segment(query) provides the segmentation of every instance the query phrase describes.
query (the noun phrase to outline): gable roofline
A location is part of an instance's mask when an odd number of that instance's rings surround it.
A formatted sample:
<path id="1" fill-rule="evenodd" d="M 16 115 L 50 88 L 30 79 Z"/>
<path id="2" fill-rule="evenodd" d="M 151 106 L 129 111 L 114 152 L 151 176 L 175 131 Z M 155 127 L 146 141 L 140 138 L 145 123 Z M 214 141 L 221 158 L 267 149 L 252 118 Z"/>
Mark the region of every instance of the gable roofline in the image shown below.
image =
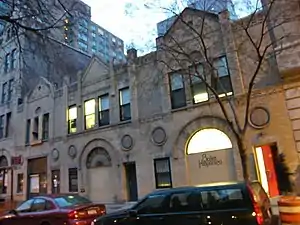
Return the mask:
<path id="1" fill-rule="evenodd" d="M 104 65 L 107 70 L 109 71 L 110 69 L 109 65 L 102 60 L 101 58 L 96 55 L 93 55 L 90 60 L 89 64 L 87 66 L 84 70 L 80 78 L 80 82 L 82 82 L 85 77 L 86 77 L 94 62 L 97 62 Z"/>
<path id="2" fill-rule="evenodd" d="M 218 15 L 214 13 L 202 10 L 196 9 L 191 7 L 187 7 L 179 14 L 174 16 L 176 17 L 176 18 L 172 24 L 169 28 L 165 33 L 163 36 L 157 37 L 160 38 L 165 38 L 170 32 L 183 14 L 184 13 L 187 11 L 190 11 L 198 13 L 199 15 L 203 15 L 207 14 L 206 15 L 215 19 L 218 19 Z"/>
<path id="3" fill-rule="evenodd" d="M 40 75 L 39 80 L 35 86 L 30 90 L 26 96 L 27 100 L 28 101 L 33 93 L 37 88 L 39 86 L 43 84 L 47 86 L 49 89 L 49 91 L 52 97 L 54 97 L 54 87 L 52 83 L 46 78 L 42 76 L 41 77 Z"/>

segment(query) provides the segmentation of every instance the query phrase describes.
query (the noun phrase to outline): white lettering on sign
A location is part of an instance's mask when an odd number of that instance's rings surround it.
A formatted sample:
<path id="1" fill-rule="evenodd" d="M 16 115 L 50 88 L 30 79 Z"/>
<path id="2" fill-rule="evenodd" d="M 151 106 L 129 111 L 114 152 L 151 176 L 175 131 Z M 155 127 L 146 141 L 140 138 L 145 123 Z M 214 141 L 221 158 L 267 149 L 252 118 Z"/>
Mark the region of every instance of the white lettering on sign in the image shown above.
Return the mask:
<path id="1" fill-rule="evenodd" d="M 199 159 L 199 168 L 205 167 L 216 166 L 222 165 L 222 160 L 218 159 L 216 156 L 212 156 L 207 154 L 202 154 L 202 157 L 200 161 Z"/>

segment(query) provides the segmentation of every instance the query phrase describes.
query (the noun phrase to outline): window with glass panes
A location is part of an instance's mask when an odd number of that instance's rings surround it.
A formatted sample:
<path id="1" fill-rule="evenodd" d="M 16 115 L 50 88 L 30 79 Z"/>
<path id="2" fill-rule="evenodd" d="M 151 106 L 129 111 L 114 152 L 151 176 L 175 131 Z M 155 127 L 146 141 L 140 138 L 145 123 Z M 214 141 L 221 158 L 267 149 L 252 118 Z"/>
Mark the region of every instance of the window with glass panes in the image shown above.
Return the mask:
<path id="1" fill-rule="evenodd" d="M 22 193 L 24 188 L 24 177 L 23 173 L 19 173 L 18 175 L 17 173 L 17 193 Z"/>
<path id="2" fill-rule="evenodd" d="M 213 62 L 215 72 L 214 76 L 212 78 L 212 84 L 214 84 L 214 87 L 217 92 L 221 97 L 224 96 L 232 95 L 233 93 L 232 85 L 230 75 L 228 68 L 226 56 L 223 56 L 219 58 L 214 60 L 214 64 Z"/>
<path id="3" fill-rule="evenodd" d="M 184 82 L 182 74 L 175 72 L 177 73 L 170 74 L 170 78 L 171 102 L 172 109 L 176 109 L 178 108 L 185 107 L 186 105 L 186 98 L 185 91 Z"/>
<path id="4" fill-rule="evenodd" d="M 3 82 L 2 88 L 2 92 L 1 103 L 5 103 L 7 101 L 8 89 L 8 84 L 6 81 L 4 84 Z"/>
<path id="5" fill-rule="evenodd" d="M 90 129 L 94 127 L 95 127 L 95 109 L 96 103 L 95 99 L 91 99 L 86 101 L 85 100 L 84 107 L 85 123 L 85 129 Z"/>
<path id="6" fill-rule="evenodd" d="M 11 62 L 10 66 L 11 68 L 10 69 L 12 70 L 16 68 L 16 49 L 14 49 L 11 53 Z"/>
<path id="7" fill-rule="evenodd" d="M 107 125 L 110 123 L 110 119 L 109 112 L 110 114 L 109 107 L 109 94 L 106 94 L 99 97 L 99 126 Z"/>
<path id="8" fill-rule="evenodd" d="M 42 140 L 47 140 L 49 137 L 49 113 L 47 113 L 43 115 L 42 128 Z"/>
<path id="9" fill-rule="evenodd" d="M 171 188 L 172 186 L 171 168 L 170 163 L 170 159 L 168 158 L 160 158 L 158 159 L 154 159 L 155 181 L 156 179 L 156 188 Z"/>
<path id="10" fill-rule="evenodd" d="M 10 53 L 6 54 L 4 64 L 4 71 L 6 74 L 9 70 L 10 64 L 10 54 L 8 54 Z"/>
<path id="11" fill-rule="evenodd" d="M 124 88 L 119 91 L 120 105 L 120 120 L 123 121 L 131 120 L 131 112 L 130 95 L 130 91 L 129 87 L 125 87 L 127 88 Z"/>
<path id="12" fill-rule="evenodd" d="M 77 130 L 77 108 L 74 104 L 73 106 L 70 106 L 68 110 L 68 133 L 75 133 Z"/>
<path id="13" fill-rule="evenodd" d="M 78 192 L 78 172 L 77 168 L 69 168 L 69 172 L 68 170 L 69 176 L 69 192 Z"/>
<path id="14" fill-rule="evenodd" d="M 193 101 L 195 104 L 198 103 L 202 102 L 207 101 L 209 97 L 208 95 L 207 88 L 205 82 L 203 82 L 203 79 L 205 79 L 204 68 L 202 64 L 198 64 L 196 69 L 198 70 L 196 71 L 195 72 L 195 68 L 190 68 L 191 73 L 190 74 L 191 92 L 192 90 Z"/>
<path id="15" fill-rule="evenodd" d="M 0 117 L 0 139 L 4 137 L 4 117 L 6 116 L 3 115 L 1 116 Z"/>
<path id="16" fill-rule="evenodd" d="M 7 97 L 7 101 L 11 101 L 11 100 L 13 93 L 13 89 L 14 79 L 10 79 L 8 83 L 8 90 Z"/>

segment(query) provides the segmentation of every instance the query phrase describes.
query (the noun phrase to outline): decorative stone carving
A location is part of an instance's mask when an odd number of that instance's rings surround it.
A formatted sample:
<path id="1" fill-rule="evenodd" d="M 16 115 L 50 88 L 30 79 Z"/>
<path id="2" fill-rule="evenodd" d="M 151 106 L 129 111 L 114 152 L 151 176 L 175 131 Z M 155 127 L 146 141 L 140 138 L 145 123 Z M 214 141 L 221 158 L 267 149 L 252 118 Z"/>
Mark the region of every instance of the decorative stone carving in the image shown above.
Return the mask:
<path id="1" fill-rule="evenodd" d="M 128 151 L 132 149 L 134 144 L 133 142 L 133 138 L 129 135 L 124 135 L 121 140 L 121 145 L 123 149 L 123 150 Z"/>
<path id="2" fill-rule="evenodd" d="M 154 144 L 160 146 L 165 144 L 167 139 L 167 136 L 165 130 L 161 127 L 156 127 L 152 132 L 151 139 Z"/>
<path id="3" fill-rule="evenodd" d="M 102 167 L 107 166 L 111 166 L 111 159 L 108 153 L 104 148 L 100 147 L 96 147 L 89 153 L 87 157 L 86 166 L 88 169 Z"/>
<path id="4" fill-rule="evenodd" d="M 68 150 L 68 154 L 73 160 L 77 155 L 77 150 L 75 146 L 71 145 Z"/>
<path id="5" fill-rule="evenodd" d="M 269 124 L 270 120 L 270 116 L 269 112 L 266 108 L 262 107 L 256 107 L 252 109 L 249 116 L 249 122 L 252 127 L 257 129 L 261 129 L 265 127 Z"/>
<path id="6" fill-rule="evenodd" d="M 56 161 L 59 159 L 59 151 L 55 148 L 54 148 L 51 153 L 52 158 L 55 162 Z"/>

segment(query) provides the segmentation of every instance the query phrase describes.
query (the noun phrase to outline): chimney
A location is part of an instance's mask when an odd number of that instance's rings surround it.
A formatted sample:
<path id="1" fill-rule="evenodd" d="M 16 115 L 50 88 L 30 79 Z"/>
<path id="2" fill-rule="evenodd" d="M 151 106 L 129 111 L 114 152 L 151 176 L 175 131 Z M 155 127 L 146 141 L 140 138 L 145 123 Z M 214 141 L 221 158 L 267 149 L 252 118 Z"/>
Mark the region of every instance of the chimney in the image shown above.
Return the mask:
<path id="1" fill-rule="evenodd" d="M 133 60 L 137 58 L 137 50 L 135 48 L 131 48 L 127 50 L 127 59 L 129 60 Z"/>

